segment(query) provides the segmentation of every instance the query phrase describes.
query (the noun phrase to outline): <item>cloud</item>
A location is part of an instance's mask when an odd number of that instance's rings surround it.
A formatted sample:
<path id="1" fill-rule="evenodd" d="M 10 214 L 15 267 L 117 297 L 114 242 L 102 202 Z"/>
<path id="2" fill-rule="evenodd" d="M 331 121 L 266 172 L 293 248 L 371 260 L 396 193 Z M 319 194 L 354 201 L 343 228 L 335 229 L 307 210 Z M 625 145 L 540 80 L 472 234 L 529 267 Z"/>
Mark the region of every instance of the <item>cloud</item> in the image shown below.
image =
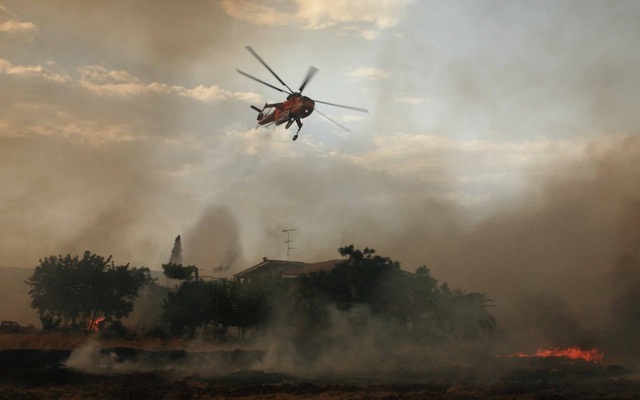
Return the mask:
<path id="1" fill-rule="evenodd" d="M 99 65 L 93 65 L 78 68 L 79 78 L 56 72 L 42 65 L 14 65 L 7 60 L 0 58 L 0 74 L 35 77 L 55 82 L 76 85 L 101 96 L 137 96 L 147 94 L 171 94 L 185 97 L 207 103 L 231 99 L 237 99 L 249 103 L 256 103 L 261 101 L 261 96 L 252 92 L 234 92 L 223 89 L 216 85 L 209 86 L 199 85 L 190 89 L 180 86 L 173 86 L 157 82 L 147 83 L 123 70 L 109 70 Z"/>
<path id="2" fill-rule="evenodd" d="M 40 65 L 13 65 L 12 63 L 5 59 L 0 58 L 0 74 L 3 74 L 19 76 L 36 77 L 55 82 L 63 83 L 73 81 L 70 77 L 63 74 L 57 73 Z"/>
<path id="3" fill-rule="evenodd" d="M 362 67 L 360 68 L 352 69 L 347 69 L 346 74 L 351 77 L 360 79 L 375 80 L 388 80 L 391 73 L 387 70 L 377 68 L 367 67 Z"/>
<path id="4" fill-rule="evenodd" d="M 235 18 L 255 24 L 275 26 L 282 25 L 299 25 L 306 29 L 319 30 L 319 29 L 336 28 L 339 34 L 345 34 L 355 32 L 364 39 L 371 40 L 375 39 L 380 31 L 394 26 L 400 22 L 404 16 L 405 10 L 414 0 L 391 0 L 373 3 L 365 0 L 328 0 L 322 1 L 288 0 L 276 7 L 272 2 L 267 3 L 249 0 L 222 0 L 222 6 L 226 13 Z"/>
<path id="5" fill-rule="evenodd" d="M 415 171 L 421 174 L 427 171 L 427 166 L 432 165 L 436 166 L 442 160 L 455 160 L 461 165 L 468 165 L 471 170 L 485 169 L 489 167 L 508 171 L 546 162 L 562 154 L 569 158 L 578 154 L 587 146 L 588 140 L 584 139 L 576 139 L 560 141 L 554 141 L 547 139 L 532 140 L 519 142 L 483 140 L 458 140 L 442 136 L 398 132 L 390 135 L 376 135 L 371 139 L 375 147 L 364 153 L 351 156 L 355 162 L 378 169 L 385 169 L 394 174 Z"/>
<path id="6" fill-rule="evenodd" d="M 19 17 L 7 8 L 1 5 L 0 6 L 0 48 L 19 45 L 25 41 L 31 41 L 38 30 L 35 24 L 31 22 L 20 21 Z"/>
<path id="7" fill-rule="evenodd" d="M 392 101 L 399 103 L 411 105 L 419 105 L 429 101 L 428 100 L 424 98 L 414 97 L 403 97 L 399 98 L 396 98 Z"/>
<path id="8" fill-rule="evenodd" d="M 226 13 L 235 18 L 255 24 L 272 26 L 289 24 L 288 20 L 292 15 L 280 12 L 279 12 L 271 7 L 253 2 L 249 0 L 222 0 L 222 5 Z"/>
<path id="9" fill-rule="evenodd" d="M 257 94 L 250 92 L 233 92 L 223 89 L 216 85 L 209 86 L 199 85 L 191 89 L 180 86 L 172 86 L 158 82 L 147 83 L 123 70 L 108 70 L 99 64 L 78 68 L 81 75 L 80 85 L 88 90 L 100 95 L 109 96 L 128 96 L 157 93 L 162 94 L 173 94 L 194 99 L 203 102 L 208 103 L 235 98 L 250 103 L 261 102 L 261 97 Z"/>
<path id="10" fill-rule="evenodd" d="M 20 22 L 18 16 L 5 7 L 0 4 L 0 33 L 19 34 L 24 33 L 35 32 L 37 29 L 34 23 L 30 22 Z"/>
<path id="11" fill-rule="evenodd" d="M 36 30 L 36 26 L 32 23 L 28 22 L 8 21 L 0 24 L 0 33 L 19 33 L 32 32 Z"/>

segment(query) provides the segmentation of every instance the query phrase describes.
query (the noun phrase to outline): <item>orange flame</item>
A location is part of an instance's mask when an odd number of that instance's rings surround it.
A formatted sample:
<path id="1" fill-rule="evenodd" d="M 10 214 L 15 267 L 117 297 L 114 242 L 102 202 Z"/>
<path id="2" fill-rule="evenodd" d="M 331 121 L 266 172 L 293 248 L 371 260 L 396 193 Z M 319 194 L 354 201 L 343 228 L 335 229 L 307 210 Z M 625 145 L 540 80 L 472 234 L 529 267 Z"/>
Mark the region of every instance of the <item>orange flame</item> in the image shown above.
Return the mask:
<path id="1" fill-rule="evenodd" d="M 523 358 L 526 357 L 561 357 L 573 359 L 580 359 L 591 362 L 601 362 L 604 356 L 604 354 L 599 350 L 595 348 L 587 350 L 580 349 L 579 347 L 571 347 L 567 348 L 542 348 L 537 350 L 534 354 L 519 353 L 515 356 Z"/>
<path id="2" fill-rule="evenodd" d="M 99 331 L 100 327 L 100 324 L 106 319 L 104 318 L 106 317 L 102 316 L 97 318 L 91 323 L 90 323 L 87 330 L 90 331 Z"/>

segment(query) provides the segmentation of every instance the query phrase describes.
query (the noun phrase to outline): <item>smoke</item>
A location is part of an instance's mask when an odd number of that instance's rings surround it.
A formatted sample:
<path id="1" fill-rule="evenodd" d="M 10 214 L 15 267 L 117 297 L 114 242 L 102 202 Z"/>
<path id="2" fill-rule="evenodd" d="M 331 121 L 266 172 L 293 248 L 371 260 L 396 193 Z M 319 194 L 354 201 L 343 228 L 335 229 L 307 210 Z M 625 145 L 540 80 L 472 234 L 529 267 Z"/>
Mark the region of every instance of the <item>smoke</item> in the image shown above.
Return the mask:
<path id="1" fill-rule="evenodd" d="M 240 238 L 240 229 L 239 224 L 230 211 L 225 208 L 211 206 L 205 211 L 198 221 L 185 236 L 185 265 L 196 265 L 200 270 L 201 276 L 211 272 L 224 272 L 230 269 L 242 253 Z"/>
<path id="2" fill-rule="evenodd" d="M 238 272 L 263 258 L 282 258 L 286 251 L 282 229 L 297 228 L 292 257 L 308 262 L 336 258 L 336 248 L 352 243 L 398 260 L 408 271 L 426 263 L 436 278 L 462 289 L 487 293 L 495 302 L 505 353 L 528 346 L 601 345 L 615 353 L 638 354 L 640 211 L 640 141 L 637 134 L 637 51 L 637 6 L 560 7 L 554 12 L 525 12 L 527 18 L 517 19 L 518 3 L 460 19 L 457 4 L 427 13 L 407 13 L 411 24 L 382 39 L 377 68 L 389 72 L 389 78 L 367 92 L 353 91 L 353 96 L 373 98 L 379 107 L 364 128 L 343 140 L 312 115 L 294 146 L 288 132 L 243 129 L 248 104 L 234 90 L 253 86 L 234 86 L 235 66 L 250 58 L 242 47 L 254 40 L 264 42 L 272 60 L 298 70 L 301 57 L 332 55 L 342 67 L 362 56 L 348 37 L 327 47 L 328 35 L 252 28 L 225 15 L 215 2 L 203 1 L 187 7 L 172 1 L 135 2 L 40 1 L 34 6 L 15 4 L 6 16 L 34 28 L 6 46 L 0 67 L 0 139 L 0 180 L 7 189 L 0 194 L 0 264 L 27 268 L 49 254 L 80 254 L 85 250 L 155 269 L 165 262 L 175 233 L 184 233 L 185 264 L 196 264 L 204 273 Z M 350 344 L 331 353 L 337 357 L 353 348 L 352 362 L 366 364 L 385 358 L 360 346 L 365 343 L 380 347 L 375 338 L 353 343 L 347 328 L 353 316 L 334 314 L 335 337 L 344 336 Z M 224 83 L 229 94 L 225 101 L 204 103 L 180 94 L 195 87 Z M 88 91 L 84 74 L 98 66 L 103 67 L 111 92 Z M 541 28 L 514 32 L 495 21 L 527 21 L 528 27 L 548 18 Z M 565 137 L 585 133 L 593 137 L 565 141 L 537 140 L 540 133 Z M 418 98 L 419 109 L 393 99 Z M 364 331 L 381 331 L 383 324 L 372 320 Z M 492 139 L 521 134 L 510 144 Z M 329 355 L 319 361 L 318 370 L 331 363 Z M 478 140 L 467 142 L 450 139 L 467 135 Z M 148 87 L 184 90 L 145 91 Z M 329 75 L 325 90 L 334 92 Z M 420 29 L 433 26 L 432 37 Z M 458 51 L 443 56 L 445 46 Z M 328 47 L 340 53 L 319 51 Z"/>
<path id="3" fill-rule="evenodd" d="M 494 300 L 496 307 L 489 310 L 497 316 L 499 332 L 493 353 L 508 354 L 544 347 L 580 346 L 602 348 L 609 359 L 633 362 L 639 351 L 638 296 L 640 285 L 640 190 L 635 184 L 640 177 L 640 139 L 630 136 L 619 136 L 601 140 L 592 140 L 578 156 L 559 162 L 554 159 L 529 171 L 526 187 L 518 197 L 501 201 L 491 214 L 472 223 L 465 221 L 465 213 L 449 203 L 429 198 L 418 198 L 388 208 L 385 214 L 377 214 L 374 206 L 357 215 L 357 230 L 342 229 L 343 240 L 357 238 L 356 243 L 376 248 L 378 253 L 400 260 L 406 270 L 421 264 L 428 265 L 436 279 L 467 291 L 481 291 Z M 376 357 L 384 346 L 368 340 L 368 332 L 382 332 L 376 321 L 361 330 L 340 330 L 347 315 L 333 314 L 336 333 L 347 345 L 325 355 L 327 360 L 348 360 L 366 367 L 368 357 Z M 269 354 L 286 365 L 296 360 L 286 348 L 275 346 Z M 357 351 L 364 342 L 372 345 L 361 356 L 343 357 L 347 350 Z M 385 184 L 378 174 L 375 184 Z M 436 354 L 433 349 L 423 354 Z M 332 183 L 340 186 L 339 178 Z"/>
<path id="4" fill-rule="evenodd" d="M 503 328 L 519 346 L 567 344 L 572 341 L 585 345 L 597 343 L 603 346 L 611 346 L 623 339 L 628 343 L 635 328 L 636 302 L 632 301 L 638 287 L 638 259 L 640 226 L 638 222 L 640 191 L 633 183 L 640 177 L 640 139 L 633 137 L 624 137 L 594 143 L 587 148 L 582 158 L 569 163 L 563 168 L 532 174 L 527 189 L 516 203 L 504 206 L 505 212 L 497 213 L 472 227 L 433 243 L 430 260 L 435 276 L 466 288 L 488 293 L 497 303 L 496 313 Z M 626 352 L 638 348 L 635 342 Z"/>
<path id="5" fill-rule="evenodd" d="M 464 342 L 452 339 L 434 343 L 418 340 L 406 331 L 406 327 L 382 317 L 374 315 L 366 306 L 356 306 L 346 311 L 329 306 L 329 316 L 326 323 L 318 323 L 317 327 L 310 331 L 298 332 L 292 320 L 274 320 L 263 337 L 257 337 L 257 344 L 266 350 L 264 356 L 253 368 L 271 372 L 283 372 L 297 377 L 318 378 L 339 378 L 361 376 L 403 379 L 412 373 L 423 374 L 446 366 L 457 365 L 473 366 L 484 360 L 492 346 L 491 341 Z"/>

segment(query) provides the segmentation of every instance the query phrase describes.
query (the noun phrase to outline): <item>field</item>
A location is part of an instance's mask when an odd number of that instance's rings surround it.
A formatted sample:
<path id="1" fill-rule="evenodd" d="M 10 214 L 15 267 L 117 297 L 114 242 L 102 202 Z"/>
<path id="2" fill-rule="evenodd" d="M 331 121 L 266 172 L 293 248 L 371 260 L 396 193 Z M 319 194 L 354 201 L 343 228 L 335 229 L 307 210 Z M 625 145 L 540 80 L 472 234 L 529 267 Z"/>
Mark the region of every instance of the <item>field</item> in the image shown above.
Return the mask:
<path id="1" fill-rule="evenodd" d="M 461 365 L 424 367 L 421 371 L 401 369 L 394 371 L 374 369 L 339 375 L 310 375 L 281 372 L 256 368 L 265 353 L 258 349 L 241 349 L 198 342 L 149 340 L 139 341 L 101 341 L 81 335 L 0 335 L 0 399 L 125 399 L 265 399 L 567 399 L 627 399 L 640 398 L 640 382 L 635 379 L 632 369 L 621 365 L 569 361 L 561 359 L 494 359 L 479 369 Z"/>

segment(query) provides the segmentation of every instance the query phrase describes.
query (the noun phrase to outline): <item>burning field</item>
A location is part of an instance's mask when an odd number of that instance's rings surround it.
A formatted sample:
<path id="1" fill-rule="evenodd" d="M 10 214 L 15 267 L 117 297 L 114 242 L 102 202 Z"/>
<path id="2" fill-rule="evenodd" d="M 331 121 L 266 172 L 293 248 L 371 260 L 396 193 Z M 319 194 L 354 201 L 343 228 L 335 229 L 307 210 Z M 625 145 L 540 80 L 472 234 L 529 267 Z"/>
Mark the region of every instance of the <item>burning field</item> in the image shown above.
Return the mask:
<path id="1" fill-rule="evenodd" d="M 531 354 L 521 353 L 505 356 L 489 356 L 464 364 L 427 364 L 417 367 L 406 360 L 405 368 L 395 360 L 388 361 L 391 368 L 381 366 L 344 371 L 340 361 L 336 358 L 334 368 L 311 372 L 310 366 L 299 365 L 297 371 L 267 363 L 271 350 L 254 350 L 202 348 L 198 350 L 165 349 L 147 350 L 140 348 L 140 343 L 131 343 L 132 347 L 103 347 L 106 343 L 90 339 L 73 350 L 14 349 L 0 351 L 0 399 L 215 399 L 236 398 L 259 399 L 378 399 L 451 398 L 514 399 L 519 398 L 562 399 L 566 398 L 585 399 L 631 399 L 640 396 L 640 384 L 631 368 L 608 360 L 599 349 L 564 348 L 560 349 L 541 349 Z"/>

